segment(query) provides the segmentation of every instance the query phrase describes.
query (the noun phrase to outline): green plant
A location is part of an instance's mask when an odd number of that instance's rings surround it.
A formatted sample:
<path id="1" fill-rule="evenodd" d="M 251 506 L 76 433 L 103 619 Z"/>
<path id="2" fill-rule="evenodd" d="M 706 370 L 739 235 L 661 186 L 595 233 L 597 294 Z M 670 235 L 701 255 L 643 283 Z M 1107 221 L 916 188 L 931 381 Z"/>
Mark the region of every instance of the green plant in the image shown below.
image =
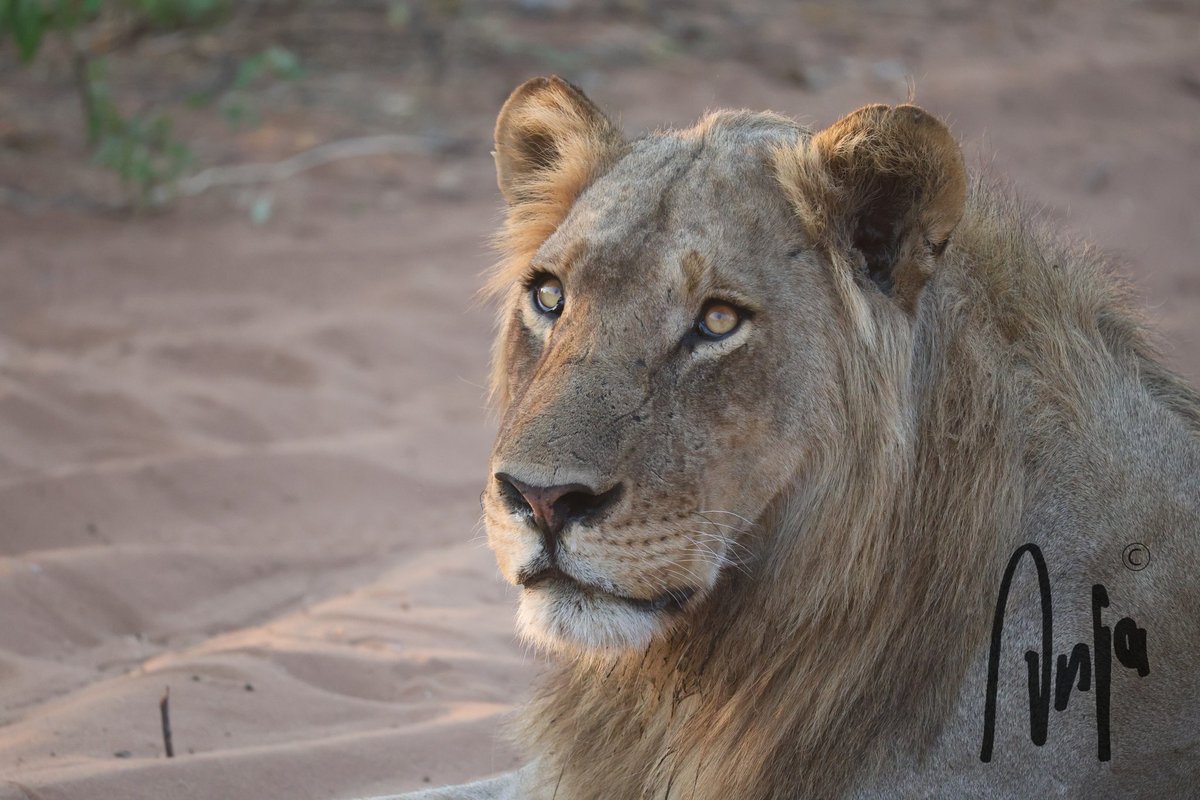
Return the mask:
<path id="1" fill-rule="evenodd" d="M 100 60 L 90 63 L 87 85 L 92 95 L 92 117 L 89 121 L 89 130 L 96 134 L 94 161 L 116 173 L 134 205 L 141 208 L 160 204 L 170 196 L 170 189 L 191 164 L 192 153 L 185 143 L 172 137 L 172 120 L 164 113 L 121 115 L 113 101 L 107 80 L 105 61 Z"/>
<path id="2" fill-rule="evenodd" d="M 228 11 L 231 5 L 230 0 L 124 0 L 124 4 L 134 13 L 151 23 L 164 28 L 181 28 L 211 23 Z"/>
<path id="3" fill-rule="evenodd" d="M 139 208 L 162 204 L 172 197 L 174 187 L 192 162 L 192 154 L 186 143 L 174 136 L 171 117 L 161 112 L 122 114 L 109 84 L 106 54 L 115 45 L 97 46 L 86 36 L 102 22 L 117 19 L 125 23 L 127 40 L 149 29 L 178 29 L 210 24 L 230 9 L 231 0 L 0 0 L 0 44 L 11 39 L 17 46 L 21 59 L 27 63 L 36 57 L 48 34 L 60 35 L 71 56 L 74 77 L 88 139 L 96 163 L 116 173 L 132 204 Z M 239 128 L 255 117 L 247 89 L 261 76 L 296 80 L 303 72 L 296 56 L 282 47 L 271 47 L 242 61 L 232 87 L 220 96 L 219 108 L 229 124 Z"/>
<path id="4" fill-rule="evenodd" d="M 227 124 L 234 129 L 240 129 L 258 123 L 257 112 L 249 98 L 249 88 L 261 77 L 288 80 L 296 80 L 304 75 L 298 58 L 291 51 L 279 46 L 273 46 L 240 62 L 232 86 L 220 97 L 219 109 Z"/>
<path id="5" fill-rule="evenodd" d="M 95 18 L 101 9 L 103 0 L 0 0 L 0 42 L 10 35 L 17 45 L 22 60 L 28 62 L 36 55 L 46 34 L 52 31 L 70 31 Z"/>
<path id="6" fill-rule="evenodd" d="M 148 25 L 166 28 L 180 28 L 212 22 L 229 9 L 232 0 L 0 0 L 0 42 L 9 33 L 17 45 L 22 59 L 29 62 L 36 54 L 46 34 L 55 31 L 73 31 L 97 18 L 105 8 L 121 11 Z"/>

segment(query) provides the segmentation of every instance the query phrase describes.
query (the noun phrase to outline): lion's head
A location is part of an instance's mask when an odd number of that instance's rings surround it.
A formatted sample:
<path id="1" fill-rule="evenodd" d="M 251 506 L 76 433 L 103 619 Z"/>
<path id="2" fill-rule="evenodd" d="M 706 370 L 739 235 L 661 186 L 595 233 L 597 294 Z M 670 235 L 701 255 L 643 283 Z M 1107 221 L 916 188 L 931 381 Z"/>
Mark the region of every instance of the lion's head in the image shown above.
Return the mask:
<path id="1" fill-rule="evenodd" d="M 875 386 L 845 362 L 864 338 L 879 342 L 881 329 L 909 327 L 919 293 L 963 211 L 965 176 L 959 150 L 945 126 L 915 106 L 867 106 L 815 135 L 777 115 L 725 112 L 709 115 L 693 128 L 627 141 L 578 88 L 552 77 L 529 81 L 515 91 L 500 112 L 494 140 L 498 179 L 509 210 L 502 245 L 508 255 L 492 283 L 504 303 L 492 377 L 501 420 L 483 500 L 489 540 L 505 579 L 523 586 L 520 615 L 524 635 L 545 646 L 576 652 L 641 648 L 706 602 L 724 574 L 757 550 L 755 525 L 777 497 L 817 475 L 830 449 L 851 450 L 863 431 L 847 408 L 857 397 L 896 391 L 899 376 L 882 376 Z M 863 425 L 905 425 L 898 400 L 877 397 L 896 417 Z"/>

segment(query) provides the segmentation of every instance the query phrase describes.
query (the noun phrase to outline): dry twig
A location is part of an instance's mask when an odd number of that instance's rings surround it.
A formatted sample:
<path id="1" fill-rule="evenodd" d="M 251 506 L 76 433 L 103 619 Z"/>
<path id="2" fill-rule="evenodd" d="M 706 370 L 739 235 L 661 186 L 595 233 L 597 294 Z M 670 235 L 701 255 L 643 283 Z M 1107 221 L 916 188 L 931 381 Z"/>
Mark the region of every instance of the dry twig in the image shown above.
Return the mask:
<path id="1" fill-rule="evenodd" d="M 173 758 L 174 754 L 169 714 L 169 685 L 165 690 L 160 702 L 160 710 L 163 740 L 165 753 L 167 758 Z"/>

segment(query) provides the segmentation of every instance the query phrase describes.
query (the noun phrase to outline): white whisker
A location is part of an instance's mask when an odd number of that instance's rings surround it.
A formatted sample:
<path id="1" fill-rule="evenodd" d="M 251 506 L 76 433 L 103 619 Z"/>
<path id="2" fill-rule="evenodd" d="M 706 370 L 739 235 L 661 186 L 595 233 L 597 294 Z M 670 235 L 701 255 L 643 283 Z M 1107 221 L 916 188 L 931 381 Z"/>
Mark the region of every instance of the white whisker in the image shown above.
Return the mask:
<path id="1" fill-rule="evenodd" d="M 757 527 L 757 524 L 743 516 L 734 512 L 722 510 L 700 510 L 696 512 L 701 515 L 710 514 L 726 514 L 737 518 L 745 523 L 752 528 Z"/>

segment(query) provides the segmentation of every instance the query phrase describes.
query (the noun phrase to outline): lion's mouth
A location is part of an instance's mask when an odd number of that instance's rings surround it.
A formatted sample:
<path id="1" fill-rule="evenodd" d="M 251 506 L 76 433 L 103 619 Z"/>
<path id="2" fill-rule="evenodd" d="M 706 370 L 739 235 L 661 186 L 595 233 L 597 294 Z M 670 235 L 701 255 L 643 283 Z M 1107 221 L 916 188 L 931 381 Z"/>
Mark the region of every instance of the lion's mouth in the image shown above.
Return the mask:
<path id="1" fill-rule="evenodd" d="M 520 583 L 526 590 L 538 587 L 548 588 L 569 594 L 573 593 L 601 597 L 621 602 L 646 613 L 679 612 L 696 593 L 694 588 L 686 587 L 670 590 L 650 599 L 631 597 L 610 592 L 591 584 L 584 583 L 555 566 L 541 569 L 533 574 L 520 576 Z"/>

